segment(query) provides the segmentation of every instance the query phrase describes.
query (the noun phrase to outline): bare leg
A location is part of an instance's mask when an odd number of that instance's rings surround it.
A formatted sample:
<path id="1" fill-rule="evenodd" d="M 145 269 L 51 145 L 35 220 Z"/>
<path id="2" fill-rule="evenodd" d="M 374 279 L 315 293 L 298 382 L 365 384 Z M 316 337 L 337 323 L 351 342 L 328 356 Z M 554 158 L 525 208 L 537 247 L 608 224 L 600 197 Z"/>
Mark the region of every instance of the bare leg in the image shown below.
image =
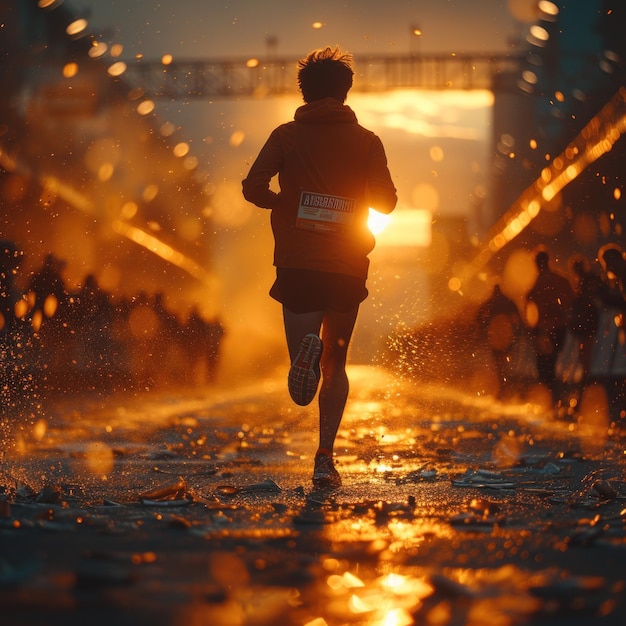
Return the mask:
<path id="1" fill-rule="evenodd" d="M 291 363 L 295 359 L 303 337 L 309 333 L 319 334 L 322 328 L 322 340 L 324 347 L 321 359 L 322 382 L 319 397 L 319 447 L 332 453 L 335 439 L 341 422 L 349 390 L 349 383 L 345 369 L 348 349 L 356 321 L 359 307 L 358 306 L 348 312 L 344 313 L 329 311 L 323 311 L 301 314 L 296 314 L 283 307 L 283 313 L 286 337 Z"/>
<path id="2" fill-rule="evenodd" d="M 313 333 L 319 336 L 322 323 L 324 316 L 324 312 L 322 311 L 300 314 L 293 313 L 288 309 L 283 306 L 283 313 L 284 325 L 290 360 L 290 364 L 295 360 L 302 340 L 306 334 Z"/>
<path id="3" fill-rule="evenodd" d="M 347 352 L 354 328 L 358 312 L 358 306 L 346 313 L 326 312 L 323 322 L 323 334 L 322 339 L 324 346 L 321 360 L 322 382 L 319 397 L 319 416 L 320 420 L 319 447 L 332 453 L 335 440 L 342 418 L 349 391 L 349 383 L 346 371 Z"/>

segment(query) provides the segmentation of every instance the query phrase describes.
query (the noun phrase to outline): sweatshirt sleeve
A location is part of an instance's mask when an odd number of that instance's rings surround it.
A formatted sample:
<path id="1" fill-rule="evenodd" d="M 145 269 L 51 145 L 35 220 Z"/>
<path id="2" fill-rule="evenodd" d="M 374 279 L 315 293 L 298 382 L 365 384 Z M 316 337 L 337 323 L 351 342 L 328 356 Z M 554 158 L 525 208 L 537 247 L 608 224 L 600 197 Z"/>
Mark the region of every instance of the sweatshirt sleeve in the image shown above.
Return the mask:
<path id="1" fill-rule="evenodd" d="M 261 208 L 272 209 L 277 207 L 280 195 L 270 190 L 270 181 L 279 171 L 282 164 L 282 149 L 277 130 L 274 130 L 262 148 L 250 169 L 247 176 L 242 182 L 242 191 L 245 199 Z"/>
<path id="2" fill-rule="evenodd" d="M 379 137 L 375 135 L 370 155 L 368 178 L 368 200 L 370 207 L 381 213 L 387 214 L 393 211 L 397 202 L 397 194 L 388 167 L 387 160 L 383 145 Z"/>

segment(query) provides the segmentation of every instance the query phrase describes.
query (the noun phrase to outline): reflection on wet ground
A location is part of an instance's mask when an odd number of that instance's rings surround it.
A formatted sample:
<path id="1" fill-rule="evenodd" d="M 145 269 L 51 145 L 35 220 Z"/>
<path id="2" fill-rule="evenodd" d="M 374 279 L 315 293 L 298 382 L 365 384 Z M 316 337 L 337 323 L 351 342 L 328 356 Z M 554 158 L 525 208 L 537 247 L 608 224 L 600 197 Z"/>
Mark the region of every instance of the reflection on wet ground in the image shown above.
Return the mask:
<path id="1" fill-rule="evenodd" d="M 622 624 L 624 619 L 626 523 L 623 438 L 618 430 L 591 431 L 572 421 L 557 420 L 529 402 L 501 405 L 490 399 L 395 379 L 381 369 L 361 367 L 351 369 L 352 393 L 337 446 L 337 463 L 345 485 L 334 493 L 313 492 L 309 481 L 316 444 L 316 410 L 287 404 L 283 378 L 270 378 L 246 388 L 111 398 L 107 401 L 60 403 L 1 458 L 0 475 L 0 604 L 7 624 L 111 623 L 194 625 L 294 624 L 310 626 L 365 624 L 380 626 L 491 624 Z"/>

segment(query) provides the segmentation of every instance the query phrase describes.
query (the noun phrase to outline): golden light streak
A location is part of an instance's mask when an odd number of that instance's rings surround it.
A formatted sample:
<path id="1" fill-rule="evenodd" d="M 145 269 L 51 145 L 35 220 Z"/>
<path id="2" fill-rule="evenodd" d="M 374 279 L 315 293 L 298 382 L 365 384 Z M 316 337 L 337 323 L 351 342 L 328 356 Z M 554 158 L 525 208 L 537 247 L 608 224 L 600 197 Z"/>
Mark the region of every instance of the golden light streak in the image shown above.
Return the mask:
<path id="1" fill-rule="evenodd" d="M 40 183 L 48 195 L 61 197 L 76 208 L 86 213 L 92 213 L 94 209 L 93 205 L 89 198 L 79 192 L 71 186 L 66 184 L 54 176 L 41 176 Z"/>
<path id="2" fill-rule="evenodd" d="M 571 144 L 542 171 L 538 179 L 525 190 L 521 194 L 511 207 L 492 227 L 474 259 L 466 265 L 463 272 L 449 280 L 450 287 L 460 292 L 464 283 L 477 273 L 500 250 L 523 231 L 540 212 L 546 203 L 551 201 L 570 183 L 592 163 L 608 152 L 626 131 L 626 87 L 622 87 L 614 96 L 588 124 L 584 127 Z"/>
<path id="3" fill-rule="evenodd" d="M 120 220 L 115 220 L 112 225 L 114 231 L 141 246 L 199 280 L 208 280 L 209 277 L 205 269 L 181 252 L 176 250 L 156 237 L 139 228 L 126 223 Z"/>

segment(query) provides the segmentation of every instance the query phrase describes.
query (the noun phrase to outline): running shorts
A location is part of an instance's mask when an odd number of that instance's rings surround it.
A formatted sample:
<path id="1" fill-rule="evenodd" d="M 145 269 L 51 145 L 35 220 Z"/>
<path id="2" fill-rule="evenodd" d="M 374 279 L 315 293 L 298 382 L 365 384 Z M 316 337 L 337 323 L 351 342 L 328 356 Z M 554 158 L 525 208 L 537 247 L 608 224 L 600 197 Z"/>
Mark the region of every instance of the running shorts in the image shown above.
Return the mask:
<path id="1" fill-rule="evenodd" d="M 368 291 L 365 285 L 365 279 L 343 274 L 324 272 L 313 270 L 286 268 L 276 268 L 277 277 L 270 291 L 270 296 L 282 304 L 293 313 L 299 314 L 320 311 L 330 310 L 338 312 L 348 312 L 358 305 L 368 297 Z"/>

